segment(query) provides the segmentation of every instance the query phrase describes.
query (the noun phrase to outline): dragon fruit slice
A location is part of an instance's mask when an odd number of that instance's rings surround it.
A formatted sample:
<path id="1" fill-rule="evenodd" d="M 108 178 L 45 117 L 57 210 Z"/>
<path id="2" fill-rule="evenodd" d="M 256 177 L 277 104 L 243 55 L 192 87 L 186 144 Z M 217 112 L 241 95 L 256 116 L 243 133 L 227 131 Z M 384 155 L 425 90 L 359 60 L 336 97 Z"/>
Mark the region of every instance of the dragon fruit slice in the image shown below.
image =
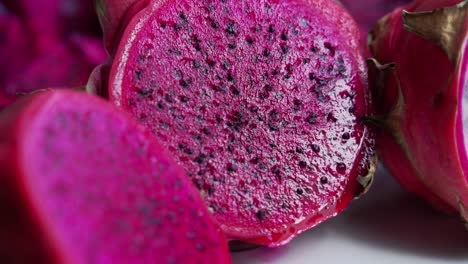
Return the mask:
<path id="1" fill-rule="evenodd" d="M 467 69 L 467 49 L 468 1 L 451 1 L 425 0 L 414 2 L 403 8 L 397 9 L 382 19 L 373 31 L 370 49 L 377 59 L 370 62 L 379 107 L 378 111 L 382 117 L 374 120 L 388 132 L 379 134 L 380 152 L 383 160 L 395 177 L 407 188 L 428 200 L 437 207 L 447 211 L 458 211 L 466 222 L 468 219 L 466 207 L 468 203 L 467 173 L 468 168 L 466 131 L 467 123 L 466 105 Z"/>
<path id="2" fill-rule="evenodd" d="M 349 14 L 334 2 L 325 0 L 307 1 L 282 0 L 278 1 L 193 1 L 177 0 L 173 1 L 154 1 L 132 18 L 123 34 L 110 71 L 108 82 L 110 101 L 130 112 L 149 128 L 164 146 L 182 166 L 203 195 L 206 204 L 229 239 L 271 246 L 284 244 L 297 235 L 342 211 L 348 203 L 370 184 L 374 170 L 372 132 L 360 122 L 360 118 L 370 113 L 366 68 L 359 51 L 359 32 Z M 103 83 L 107 82 L 93 75 L 93 80 Z"/>
<path id="3" fill-rule="evenodd" d="M 134 121 L 101 99 L 79 92 L 57 90 L 38 93 L 24 98 L 0 113 L 0 155 L 1 185 L 0 206 L 4 212 L 0 221 L 0 249 L 2 260 L 8 263 L 221 263 L 230 263 L 228 248 L 222 232 L 213 223 L 210 215 L 198 193 L 184 173 L 166 154 L 150 133 L 145 131 Z"/>

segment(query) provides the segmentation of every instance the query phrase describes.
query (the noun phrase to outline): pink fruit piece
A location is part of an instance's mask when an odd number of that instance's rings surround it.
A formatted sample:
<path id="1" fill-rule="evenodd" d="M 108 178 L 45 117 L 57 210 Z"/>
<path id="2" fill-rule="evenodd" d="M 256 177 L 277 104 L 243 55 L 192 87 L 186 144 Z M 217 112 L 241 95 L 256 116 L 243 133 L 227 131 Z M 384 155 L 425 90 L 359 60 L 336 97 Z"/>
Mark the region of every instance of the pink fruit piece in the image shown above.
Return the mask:
<path id="1" fill-rule="evenodd" d="M 468 188 L 467 131 L 467 104 L 466 98 L 468 54 L 467 49 L 468 1 L 446 1 L 427 0 L 413 2 L 403 8 L 399 8 L 380 20 L 373 32 L 370 48 L 377 60 L 370 61 L 372 76 L 374 81 L 379 115 L 383 117 L 374 120 L 387 131 L 379 133 L 379 151 L 384 162 L 393 174 L 405 187 L 423 197 L 439 208 L 448 211 L 456 211 L 467 221 Z"/>
<path id="2" fill-rule="evenodd" d="M 0 113 L 0 156 L 1 184 L 0 207 L 8 213 L 2 215 L 0 227 L 2 260 L 10 263 L 231 263 L 226 242 L 221 231 L 215 227 L 196 189 L 155 140 L 153 136 L 125 114 L 101 99 L 81 92 L 65 91 L 46 91 L 24 98 Z"/>
<path id="3" fill-rule="evenodd" d="M 109 97 L 112 102 L 131 113 L 148 127 L 185 170 L 200 191 L 218 223 L 230 239 L 271 246 L 282 245 L 302 232 L 336 215 L 371 182 L 373 171 L 373 139 L 371 131 L 360 123 L 360 118 L 370 113 L 365 63 L 359 52 L 359 32 L 349 14 L 333 1 L 293 1 L 289 0 L 271 1 L 178 1 L 155 1 L 134 16 L 123 34 L 109 74 Z"/>
<path id="4" fill-rule="evenodd" d="M 76 34 L 69 37 L 65 42 L 62 42 L 50 48 L 48 52 L 42 53 L 37 57 L 28 65 L 24 65 L 20 71 L 10 73 L 7 78 L 4 84 L 4 93 L 9 96 L 13 96 L 24 93 L 28 93 L 46 87 L 52 87 L 57 88 L 70 86 L 75 87 L 85 85 L 88 78 L 94 67 L 98 64 L 104 61 L 107 56 L 100 41 Z"/>

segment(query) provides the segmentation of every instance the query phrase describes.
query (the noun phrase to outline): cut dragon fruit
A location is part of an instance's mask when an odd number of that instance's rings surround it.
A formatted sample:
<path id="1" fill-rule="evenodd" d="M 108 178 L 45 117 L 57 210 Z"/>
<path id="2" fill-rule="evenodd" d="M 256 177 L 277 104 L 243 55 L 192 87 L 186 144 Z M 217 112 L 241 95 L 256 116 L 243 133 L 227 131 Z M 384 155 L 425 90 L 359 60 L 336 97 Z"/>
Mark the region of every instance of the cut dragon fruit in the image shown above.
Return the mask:
<path id="1" fill-rule="evenodd" d="M 153 136 L 125 114 L 101 99 L 78 91 L 44 91 L 23 98 L 0 113 L 0 167 L 1 175 L 0 207 L 3 212 L 0 222 L 0 253 L 4 263 L 193 263 L 213 263 L 226 264 L 231 262 L 226 241 L 221 230 L 214 226 L 210 215 L 198 193 L 184 173 L 155 141 Z"/>

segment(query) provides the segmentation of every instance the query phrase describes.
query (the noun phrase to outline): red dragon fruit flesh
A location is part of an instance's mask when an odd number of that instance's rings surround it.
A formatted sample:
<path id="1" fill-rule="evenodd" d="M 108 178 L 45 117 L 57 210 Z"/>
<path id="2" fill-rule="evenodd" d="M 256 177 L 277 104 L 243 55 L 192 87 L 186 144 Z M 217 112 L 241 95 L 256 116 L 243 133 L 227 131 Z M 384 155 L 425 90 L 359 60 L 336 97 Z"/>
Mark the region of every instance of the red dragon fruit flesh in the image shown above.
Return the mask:
<path id="1" fill-rule="evenodd" d="M 467 154 L 468 112 L 467 88 L 468 58 L 468 1 L 418 0 L 402 8 L 397 9 L 379 21 L 371 36 L 370 49 L 376 59 L 370 61 L 371 78 L 374 82 L 379 117 L 374 120 L 384 128 L 378 137 L 379 150 L 384 163 L 403 186 L 428 200 L 437 207 L 449 211 L 459 212 L 465 222 L 468 221 L 468 158 Z"/>
<path id="2" fill-rule="evenodd" d="M 182 171 L 155 141 L 153 135 L 142 128 L 136 121 L 101 99 L 81 92 L 57 90 L 41 92 L 23 98 L 0 113 L 0 166 L 1 176 L 0 207 L 3 213 L 0 222 L 0 253 L 3 263 L 223 263 L 231 263 L 227 243 L 221 230 L 215 226 L 198 192 Z"/>
<path id="3" fill-rule="evenodd" d="M 185 170 L 202 195 L 208 208 L 229 239 L 278 247 L 302 232 L 338 214 L 370 184 L 374 169 L 372 132 L 359 121 L 371 113 L 370 98 L 367 92 L 367 70 L 359 49 L 359 31 L 349 14 L 333 0 L 275 0 L 209 1 L 168 0 L 151 2 L 122 24 L 127 26 L 115 40 L 120 39 L 109 74 L 107 94 L 113 103 L 131 113 L 152 131 L 157 138 Z M 113 21 L 103 29 L 118 32 Z M 129 11 L 117 10 L 118 17 L 129 17 Z M 102 10 L 116 10 L 104 6 Z M 100 1 L 109 4 L 113 1 Z"/>

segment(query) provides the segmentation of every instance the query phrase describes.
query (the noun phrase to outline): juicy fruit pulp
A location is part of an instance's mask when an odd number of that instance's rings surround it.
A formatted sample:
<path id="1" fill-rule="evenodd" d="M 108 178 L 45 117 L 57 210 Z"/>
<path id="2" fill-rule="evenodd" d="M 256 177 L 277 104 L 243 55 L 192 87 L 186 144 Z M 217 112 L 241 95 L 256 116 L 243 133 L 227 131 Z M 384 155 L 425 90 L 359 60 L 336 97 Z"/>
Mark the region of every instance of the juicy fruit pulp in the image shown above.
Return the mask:
<path id="1" fill-rule="evenodd" d="M 372 143 L 369 130 L 358 122 L 360 118 L 368 113 L 365 66 L 358 50 L 358 31 L 350 18 L 341 7 L 330 1 L 180 1 L 156 1 L 136 15 L 129 24 L 124 34 L 110 72 L 109 93 L 111 100 L 120 107 L 129 111 L 148 127 L 184 168 L 201 193 L 218 223 L 230 238 L 268 245 L 277 245 L 287 242 L 293 236 L 339 213 L 362 188 L 358 182 L 358 177 L 367 175 Z"/>
<path id="2" fill-rule="evenodd" d="M 25 98 L 0 113 L 0 168 L 2 172 L 0 205 L 9 212 L 3 215 L 0 226 L 2 250 L 2 258 L 9 263 L 217 263 L 230 263 L 227 245 L 220 230 L 213 225 L 210 216 L 196 190 L 183 173 L 154 140 L 153 136 L 139 127 L 134 121 L 100 99 L 80 92 L 62 91 L 48 91 Z"/>
<path id="3" fill-rule="evenodd" d="M 395 10 L 380 21 L 374 31 L 370 49 L 381 64 L 394 63 L 393 70 L 376 71 L 376 77 L 380 79 L 380 85 L 376 85 L 377 93 L 381 93 L 379 114 L 386 115 L 386 119 L 380 122 L 390 134 L 382 133 L 378 139 L 381 156 L 384 162 L 405 187 L 432 202 L 435 206 L 448 211 L 458 211 L 467 222 L 468 218 L 465 207 L 468 203 L 468 196 L 466 142 L 464 134 L 465 98 L 467 67 L 467 27 L 468 1 L 432 1 L 416 1 L 405 7 Z M 381 70 L 387 67 L 377 65 Z"/>

